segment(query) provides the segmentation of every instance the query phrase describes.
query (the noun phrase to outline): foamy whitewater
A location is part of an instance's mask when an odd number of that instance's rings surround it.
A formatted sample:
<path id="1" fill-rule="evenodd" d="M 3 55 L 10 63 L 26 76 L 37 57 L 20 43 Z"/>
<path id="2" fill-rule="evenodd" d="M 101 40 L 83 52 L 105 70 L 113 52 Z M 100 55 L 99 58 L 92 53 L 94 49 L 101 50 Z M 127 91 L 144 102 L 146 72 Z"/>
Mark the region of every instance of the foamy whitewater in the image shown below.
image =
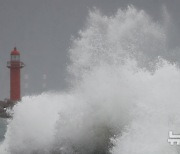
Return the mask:
<path id="1" fill-rule="evenodd" d="M 70 76 L 69 80 L 71 87 L 68 92 L 46 93 L 36 96 L 29 96 L 23 97 L 22 102 L 18 103 L 14 108 L 13 115 L 13 119 L 8 121 L 7 131 L 4 140 L 1 144 L 0 149 L 0 154 L 178 154 L 179 146 L 172 146 L 167 142 L 168 136 L 168 132 L 172 130 L 176 134 L 180 133 L 180 70 L 176 65 L 169 62 L 163 57 L 163 53 L 167 52 L 166 45 L 166 26 L 162 24 L 154 22 L 144 11 L 138 10 L 133 7 L 129 7 L 125 10 L 118 10 L 116 14 L 109 17 L 102 14 L 97 10 L 91 11 L 87 20 L 86 27 L 79 32 L 79 37 L 73 40 L 69 51 L 70 63 L 68 69 Z"/>

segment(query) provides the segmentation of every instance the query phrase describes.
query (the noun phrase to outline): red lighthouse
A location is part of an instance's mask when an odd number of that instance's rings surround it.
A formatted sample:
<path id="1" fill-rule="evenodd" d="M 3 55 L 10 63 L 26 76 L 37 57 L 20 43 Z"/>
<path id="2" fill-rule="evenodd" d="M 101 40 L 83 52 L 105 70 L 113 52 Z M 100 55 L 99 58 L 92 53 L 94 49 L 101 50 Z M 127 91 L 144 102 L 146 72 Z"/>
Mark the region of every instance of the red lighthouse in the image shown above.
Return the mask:
<path id="1" fill-rule="evenodd" d="M 7 62 L 7 67 L 10 68 L 10 100 L 14 102 L 21 100 L 21 96 L 20 79 L 20 69 L 24 67 L 24 63 L 20 61 L 20 53 L 16 48 L 16 46 L 12 52 L 11 50 L 11 60 Z"/>

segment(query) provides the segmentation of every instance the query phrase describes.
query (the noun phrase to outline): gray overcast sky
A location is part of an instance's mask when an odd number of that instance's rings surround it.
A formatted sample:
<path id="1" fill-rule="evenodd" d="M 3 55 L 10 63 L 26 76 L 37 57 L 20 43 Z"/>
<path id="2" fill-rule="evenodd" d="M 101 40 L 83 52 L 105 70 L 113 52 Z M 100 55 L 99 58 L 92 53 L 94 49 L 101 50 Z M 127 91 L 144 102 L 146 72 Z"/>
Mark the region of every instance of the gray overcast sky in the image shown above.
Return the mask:
<path id="1" fill-rule="evenodd" d="M 67 51 L 70 45 L 70 40 L 71 36 L 76 36 L 78 32 L 84 25 L 88 14 L 88 10 L 97 7 L 100 11 L 106 15 L 110 15 L 118 10 L 118 8 L 125 8 L 127 5 L 132 4 L 139 9 L 143 9 L 155 20 L 160 20 L 162 13 L 162 7 L 165 6 L 173 20 L 173 25 L 170 35 L 169 48 L 176 48 L 180 43 L 180 13 L 179 9 L 180 5 L 180 0 L 0 0 L 0 88 L 1 86 L 0 95 L 0 100 L 9 97 L 9 71 L 6 67 L 6 61 L 9 60 L 9 54 L 15 45 L 21 53 L 21 59 L 26 65 L 22 72 L 22 94 L 34 94 L 39 93 L 45 90 L 63 90 L 67 85 L 65 81 L 66 75 L 66 66 L 68 62 Z M 43 82 L 43 74 L 47 74 L 46 82 L 47 88 L 43 89 L 42 86 Z M 24 74 L 28 74 L 28 78 L 24 79 Z M 28 88 L 24 88 L 27 83 L 29 84 Z M 178 54 L 180 60 L 180 55 Z"/>

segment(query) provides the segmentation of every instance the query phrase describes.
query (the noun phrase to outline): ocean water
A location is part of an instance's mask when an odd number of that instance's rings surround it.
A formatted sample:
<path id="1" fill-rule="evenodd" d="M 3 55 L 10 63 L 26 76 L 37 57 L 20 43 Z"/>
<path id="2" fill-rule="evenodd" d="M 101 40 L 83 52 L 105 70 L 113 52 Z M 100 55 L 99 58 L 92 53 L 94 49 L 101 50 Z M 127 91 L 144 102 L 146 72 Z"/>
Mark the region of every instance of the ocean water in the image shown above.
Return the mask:
<path id="1" fill-rule="evenodd" d="M 5 154 L 178 154 L 179 150 L 179 146 L 172 146 L 167 142 L 169 130 L 180 134 L 180 114 L 179 110 L 180 106 L 180 71 L 178 67 L 163 56 L 167 50 L 166 43 L 168 37 L 166 33 L 166 25 L 155 22 L 148 14 L 131 6 L 124 10 L 119 9 L 113 16 L 107 16 L 101 13 L 97 10 L 90 11 L 84 29 L 79 32 L 79 37 L 73 40 L 69 53 L 70 62 L 67 68 L 69 75 L 68 79 L 70 85 L 69 91 L 63 92 L 47 92 L 40 95 L 23 97 L 21 102 L 16 105 L 13 110 L 13 118 L 7 122 L 7 129 L 5 137 L 0 146 L 0 153 Z"/>
<path id="2" fill-rule="evenodd" d="M 0 142 L 4 140 L 4 136 L 7 128 L 6 125 L 7 127 L 7 120 L 2 118 L 0 118 Z"/>

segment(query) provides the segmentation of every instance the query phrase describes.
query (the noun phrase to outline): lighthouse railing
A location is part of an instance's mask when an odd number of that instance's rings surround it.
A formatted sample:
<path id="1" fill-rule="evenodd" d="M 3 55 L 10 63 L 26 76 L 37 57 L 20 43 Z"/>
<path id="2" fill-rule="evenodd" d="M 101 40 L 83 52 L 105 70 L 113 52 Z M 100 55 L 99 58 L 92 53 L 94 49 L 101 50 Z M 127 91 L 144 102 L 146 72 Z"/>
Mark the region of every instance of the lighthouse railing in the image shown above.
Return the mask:
<path id="1" fill-rule="evenodd" d="M 23 62 L 17 61 L 8 61 L 7 63 L 7 67 L 10 68 L 23 68 L 25 66 Z"/>

